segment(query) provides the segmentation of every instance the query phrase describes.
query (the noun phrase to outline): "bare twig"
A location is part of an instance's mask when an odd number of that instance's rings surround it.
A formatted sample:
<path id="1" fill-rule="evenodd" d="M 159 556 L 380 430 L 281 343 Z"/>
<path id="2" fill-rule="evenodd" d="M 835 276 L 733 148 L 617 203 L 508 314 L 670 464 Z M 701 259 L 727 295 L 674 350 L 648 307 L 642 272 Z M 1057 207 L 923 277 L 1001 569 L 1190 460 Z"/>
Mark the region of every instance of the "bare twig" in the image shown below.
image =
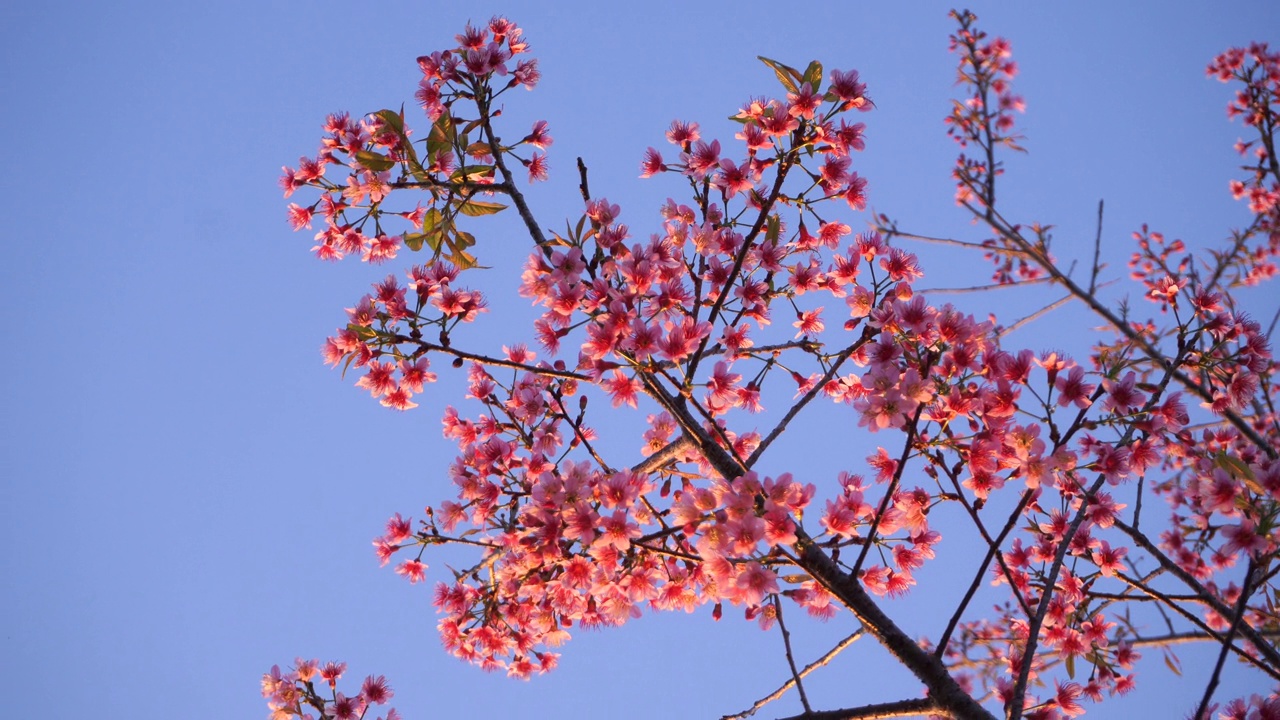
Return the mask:
<path id="1" fill-rule="evenodd" d="M 1006 248 L 984 245 L 985 244 L 946 238 L 940 238 L 907 233 L 895 229 L 887 230 L 891 235 L 908 239 L 924 242 L 963 247 L 1001 255 L 1008 255 L 1021 256 L 1031 254 L 1025 251 L 1013 248 Z"/>
<path id="2" fill-rule="evenodd" d="M 1161 604 L 1156 606 L 1164 616 L 1163 607 L 1168 607 L 1194 626 L 1200 629 L 1201 633 L 1178 633 L 1173 630 L 1172 621 L 1165 615 L 1165 623 L 1170 629 L 1169 634 L 1163 637 L 1174 638 L 1203 634 L 1203 639 L 1218 642 L 1224 642 L 1223 636 L 1216 632 L 1201 618 L 1175 602 L 1170 596 L 1165 595 L 1146 584 L 1141 583 L 1118 572 L 1117 577 L 1134 589 L 1158 600 Z M 1269 665 L 1261 658 L 1256 657 L 1232 641 L 1229 646 L 1243 661 L 1251 664 L 1274 679 L 1280 682 L 1280 668 Z M 1205 604 L 1210 604 L 1204 597 L 1198 597 L 1193 601 Z M 1263 636 L 1269 635 L 1250 628 L 1253 634 Z M 1167 644 L 1174 644 L 1191 640 L 1172 640 Z M 1132 643 L 1137 647 L 1140 641 L 1136 640 Z M 1256 647 L 1256 640 L 1249 640 Z"/>
<path id="3" fill-rule="evenodd" d="M 1021 287 L 1030 285 L 1045 284 L 1051 281 L 1047 278 L 1036 278 L 1005 283 L 994 283 L 976 286 L 951 288 L 928 288 L 917 291 L 922 294 L 965 294 Z"/>
<path id="4" fill-rule="evenodd" d="M 592 379 L 585 374 L 548 367 L 542 367 L 464 351 L 440 344 L 432 343 L 405 335 L 396 334 L 390 338 L 397 343 L 417 345 L 424 352 L 438 352 L 451 355 L 462 360 L 469 360 L 482 365 L 520 370 L 541 376 L 588 382 Z"/>
<path id="5" fill-rule="evenodd" d="M 864 329 L 862 336 L 849 347 L 837 355 L 831 366 L 819 381 L 814 384 L 801 400 L 793 405 L 778 423 L 762 440 L 746 461 L 746 465 L 749 469 L 762 456 L 764 452 L 785 430 L 790 421 L 813 399 L 821 392 L 826 384 L 833 378 L 840 367 L 856 350 L 878 334 L 869 324 Z"/>
<path id="6" fill-rule="evenodd" d="M 1232 645 L 1232 640 L 1242 623 L 1247 607 L 1248 601 L 1252 588 L 1250 587 L 1256 567 L 1256 559 L 1250 557 L 1231 625 L 1222 643 L 1222 647 L 1201 701 L 1193 717 L 1197 720 L 1204 717 L 1210 702 L 1219 682 L 1220 676 L 1224 663 Z"/>
<path id="7" fill-rule="evenodd" d="M 1001 555 L 1001 547 L 1006 537 L 1013 530 L 1034 493 L 1030 490 L 1026 490 L 997 538 L 990 538 L 980 518 L 969 503 L 961 495 L 961 499 L 988 545 L 988 551 L 967 591 L 949 621 L 934 652 L 935 657 L 942 659 L 951 636 L 963 616 L 965 610 L 980 587 L 991 561 L 998 558 L 1014 595 L 1027 615 L 1032 614 L 1023 595 L 1014 584 L 1013 579 Z"/>
<path id="8" fill-rule="evenodd" d="M 998 336 L 1002 338 L 1016 330 L 1022 326 L 1027 324 L 1066 304 L 1068 302 L 1074 298 L 1070 295 L 1066 295 L 1058 300 L 1016 321 L 1012 324 L 1000 330 Z"/>
<path id="9" fill-rule="evenodd" d="M 808 665 L 798 673 L 798 678 L 803 678 L 818 669 L 825 666 L 841 652 L 847 648 L 860 638 L 864 632 L 861 627 L 836 645 L 824 655 Z M 769 703 L 783 696 L 788 690 L 797 685 L 797 681 L 794 677 L 784 683 L 772 693 L 756 701 L 751 708 L 734 715 L 723 716 L 722 720 L 742 720 L 753 715 L 760 709 Z"/>
<path id="10" fill-rule="evenodd" d="M 791 671 L 793 680 L 806 714 L 811 714 L 812 710 L 802 683 L 801 678 L 796 666 L 790 640 L 790 635 L 785 625 L 781 603 L 777 595 L 771 600 L 776 613 L 776 618 L 784 643 L 787 661 Z"/>
<path id="11" fill-rule="evenodd" d="M 1095 237 L 1094 250 L 1089 287 L 1089 293 L 1094 294 L 1097 289 L 1097 279 L 1101 269 L 1100 258 L 1100 248 L 1102 233 L 1103 209 L 1104 207 L 1102 198 L 1099 201 L 1097 215 L 1097 228 Z"/>
<path id="12" fill-rule="evenodd" d="M 582 158 L 578 156 L 577 161 L 577 167 L 579 171 L 580 179 L 580 183 L 579 188 L 584 202 L 589 203 L 591 200 L 588 183 L 587 174 L 587 168 Z"/>
<path id="13" fill-rule="evenodd" d="M 1162 566 L 1185 583 L 1197 595 L 1201 597 L 1203 602 L 1224 618 L 1233 616 L 1231 609 L 1217 598 L 1194 577 L 1165 554 L 1146 537 L 1122 521 L 1117 519 L 1113 526 L 1127 535 L 1139 547 L 1148 553 Z M 1253 628 L 1244 623 L 1238 630 L 1274 668 L 1280 668 L 1280 652 Z"/>
<path id="14" fill-rule="evenodd" d="M 504 161 L 504 150 L 494 132 L 490 121 L 488 102 L 483 98 L 477 98 L 477 106 L 484 121 L 482 127 L 490 152 L 494 159 L 494 163 L 502 175 L 503 181 L 499 186 L 505 190 L 512 199 L 520 216 L 524 222 L 531 238 L 539 248 L 549 252 L 546 239 L 524 197 L 517 187 L 514 177 Z"/>

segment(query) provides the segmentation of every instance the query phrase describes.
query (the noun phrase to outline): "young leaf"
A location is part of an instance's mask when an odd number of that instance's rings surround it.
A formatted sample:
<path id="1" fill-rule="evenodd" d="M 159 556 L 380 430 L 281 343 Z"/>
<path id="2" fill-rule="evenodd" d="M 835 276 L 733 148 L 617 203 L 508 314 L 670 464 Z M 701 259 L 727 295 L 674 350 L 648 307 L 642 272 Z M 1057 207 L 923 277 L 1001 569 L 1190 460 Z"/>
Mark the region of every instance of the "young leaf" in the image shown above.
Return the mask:
<path id="1" fill-rule="evenodd" d="M 452 149 L 452 143 L 456 136 L 456 129 L 450 114 L 445 113 L 434 123 L 427 139 L 428 156 L 433 156 L 440 151 Z"/>
<path id="2" fill-rule="evenodd" d="M 424 215 L 422 229 L 424 233 L 431 232 L 443 220 L 443 215 L 438 208 L 432 207 Z"/>
<path id="3" fill-rule="evenodd" d="M 790 93 L 798 93 L 799 90 L 798 85 L 801 80 L 801 75 L 797 70 L 786 65 L 759 55 L 759 59 L 775 71 L 775 73 L 782 84 Z"/>
<path id="4" fill-rule="evenodd" d="M 495 214 L 507 208 L 507 206 L 499 203 L 485 202 L 478 201 L 471 199 L 465 199 L 458 206 L 458 210 L 463 214 L 469 216 L 481 216 Z"/>
<path id="5" fill-rule="evenodd" d="M 473 157 L 481 157 L 490 154 L 490 147 L 488 143 L 478 141 L 470 144 L 466 147 L 466 155 Z"/>
<path id="6" fill-rule="evenodd" d="M 812 87 L 815 93 L 820 91 L 820 88 L 823 77 L 823 67 L 821 63 L 815 60 L 808 65 L 803 75 L 802 82 L 807 83 Z"/>
<path id="7" fill-rule="evenodd" d="M 398 134 L 404 134 L 404 126 L 401 114 L 389 109 L 384 109 L 373 114 L 380 119 L 389 127 Z"/>
<path id="8" fill-rule="evenodd" d="M 405 232 L 403 236 L 403 240 L 406 246 L 412 251 L 416 252 L 421 250 L 426 239 L 426 233 L 418 232 Z"/>
<path id="9" fill-rule="evenodd" d="M 399 138 L 399 149 L 404 155 L 410 173 L 421 182 L 426 182 L 428 178 L 424 169 L 421 165 L 412 143 L 409 139 L 404 127 L 403 112 L 403 106 L 400 112 L 396 112 L 389 109 L 385 109 L 375 113 L 375 116 L 382 120 L 386 126 L 395 132 Z"/>
<path id="10" fill-rule="evenodd" d="M 370 151 L 360 150 L 355 153 L 356 160 L 364 167 L 375 172 L 390 170 L 396 163 L 387 157 L 381 154 Z"/>

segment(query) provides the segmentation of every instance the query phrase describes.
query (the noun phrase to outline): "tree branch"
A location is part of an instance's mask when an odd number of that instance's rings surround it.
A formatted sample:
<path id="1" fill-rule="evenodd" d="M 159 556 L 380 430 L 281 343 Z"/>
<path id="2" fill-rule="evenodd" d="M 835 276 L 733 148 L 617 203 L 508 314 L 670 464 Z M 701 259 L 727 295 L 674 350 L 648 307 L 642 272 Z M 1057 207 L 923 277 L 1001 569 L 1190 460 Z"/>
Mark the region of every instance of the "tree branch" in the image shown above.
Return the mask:
<path id="1" fill-rule="evenodd" d="M 828 664 L 831 660 L 861 637 L 864 629 L 860 628 L 848 636 L 821 657 L 808 665 L 798 673 L 798 678 L 803 678 L 818 669 Z M 791 688 L 797 685 L 796 678 L 788 680 L 772 693 L 756 701 L 751 708 L 734 715 L 723 716 L 722 720 L 742 720 L 753 715 L 765 705 L 781 697 Z"/>
<path id="2" fill-rule="evenodd" d="M 875 720 L 885 718 L 895 718 L 929 716 L 940 716 L 955 717 L 930 699 L 914 699 L 894 702 L 869 705 L 853 708 L 805 713 L 800 715 L 782 719 L 784 720 Z"/>

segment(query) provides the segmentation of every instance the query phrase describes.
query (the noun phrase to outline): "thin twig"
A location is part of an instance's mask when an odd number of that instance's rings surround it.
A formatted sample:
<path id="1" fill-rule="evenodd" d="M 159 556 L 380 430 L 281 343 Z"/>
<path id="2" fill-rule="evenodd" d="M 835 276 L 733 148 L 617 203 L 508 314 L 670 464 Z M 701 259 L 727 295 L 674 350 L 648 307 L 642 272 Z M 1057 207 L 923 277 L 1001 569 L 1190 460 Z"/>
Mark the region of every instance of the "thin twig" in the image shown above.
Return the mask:
<path id="1" fill-rule="evenodd" d="M 791 420 L 813 399 L 822 391 L 827 382 L 831 380 L 844 362 L 859 348 L 879 333 L 869 325 L 864 328 L 862 336 L 849 347 L 837 355 L 831 366 L 819 381 L 814 384 L 801 400 L 793 405 L 778 423 L 762 440 L 746 461 L 746 467 L 751 468 L 764 452 L 785 430 Z"/>
<path id="2" fill-rule="evenodd" d="M 1021 591 L 1017 588 L 1001 553 L 1001 547 L 1005 539 L 1014 528 L 1034 493 L 1030 490 L 1026 490 L 997 538 L 990 537 L 976 512 L 961 494 L 961 501 L 969 512 L 980 532 L 988 544 L 988 551 L 966 593 L 956 608 L 945 629 L 933 655 L 940 660 L 944 657 L 946 648 L 952 634 L 962 618 L 965 610 L 980 587 L 992 560 L 998 558 L 1000 564 L 1012 591 L 1025 613 L 1030 616 L 1031 612 Z"/>
<path id="3" fill-rule="evenodd" d="M 577 162 L 580 178 L 580 183 L 579 188 L 584 202 L 590 203 L 591 199 L 588 185 L 587 172 L 587 168 L 582 158 L 578 156 Z"/>
<path id="4" fill-rule="evenodd" d="M 1207 639 L 1222 643 L 1223 637 L 1212 629 L 1207 623 L 1195 614 L 1172 601 L 1169 597 L 1152 588 L 1126 576 L 1122 573 L 1117 573 L 1117 578 L 1134 589 L 1160 601 L 1166 607 L 1170 608 L 1188 622 L 1202 631 Z M 1256 657 L 1242 647 L 1232 642 L 1230 646 L 1243 662 L 1248 662 L 1274 679 L 1280 682 L 1280 669 L 1267 664 L 1264 660 Z M 1171 620 L 1164 612 L 1162 605 L 1156 605 L 1170 630 L 1169 636 L 1176 636 Z M 1203 598 L 1198 598 L 1194 601 L 1207 604 Z M 1256 641 L 1249 640 L 1251 644 L 1257 649 Z"/>
<path id="5" fill-rule="evenodd" d="M 1125 534 L 1139 547 L 1148 553 L 1163 567 L 1178 578 L 1202 598 L 1203 602 L 1224 618 L 1231 616 L 1231 609 L 1217 598 L 1194 577 L 1165 554 L 1146 537 L 1122 521 L 1117 519 L 1112 526 Z M 1280 668 L 1280 654 L 1273 644 L 1267 642 L 1257 631 L 1246 624 L 1238 630 L 1273 667 Z"/>
<path id="6" fill-rule="evenodd" d="M 1097 289 L 1097 279 L 1101 269 L 1100 260 L 1100 248 L 1102 233 L 1103 209 L 1104 207 L 1102 198 L 1099 201 L 1097 215 L 1097 228 L 1095 238 L 1094 251 L 1089 288 L 1089 293 L 1094 294 Z"/>
<path id="7" fill-rule="evenodd" d="M 802 683 L 801 678 L 796 666 L 790 641 L 790 635 L 784 623 L 781 602 L 776 594 L 772 600 L 776 614 L 776 619 L 784 642 L 786 658 L 792 674 L 793 680 L 806 714 L 811 714 L 812 710 Z"/>
<path id="8" fill-rule="evenodd" d="M 432 343 L 405 335 L 397 334 L 390 337 L 398 344 L 416 344 L 423 352 L 438 352 L 448 354 L 460 359 L 473 361 L 482 365 L 506 368 L 525 371 L 536 375 L 588 382 L 592 379 L 587 375 L 575 372 L 531 365 L 514 361 L 472 353 L 440 344 Z"/>
<path id="9" fill-rule="evenodd" d="M 1074 298 L 1070 295 L 1066 295 L 1058 300 L 1016 321 L 1011 325 L 1004 328 L 999 331 L 998 336 L 1002 338 L 1016 330 L 1022 326 L 1027 324 L 1064 305 Z"/>
<path id="10" fill-rule="evenodd" d="M 1222 647 L 1201 701 L 1193 717 L 1197 720 L 1206 716 L 1208 706 L 1218 685 L 1223 665 L 1232 645 L 1232 640 L 1242 622 L 1247 609 L 1248 599 L 1251 592 L 1250 586 L 1256 567 L 1256 560 L 1251 556 L 1244 578 L 1232 623 L 1222 642 Z"/>
<path id="11" fill-rule="evenodd" d="M 946 238 L 940 238 L 907 233 L 894 229 L 890 231 L 892 235 L 923 242 L 964 247 L 1002 255 L 1013 255 L 1018 256 L 1031 254 L 1023 250 L 984 245 L 985 244 Z"/>
<path id="12" fill-rule="evenodd" d="M 862 636 L 864 630 L 860 628 L 835 645 L 832 649 L 799 672 L 798 677 L 803 678 L 818 669 L 825 666 L 841 652 L 851 645 Z M 794 678 L 784 683 L 772 693 L 756 701 L 751 708 L 737 714 L 724 716 L 721 720 L 742 720 L 753 715 L 760 709 L 769 703 L 781 697 L 789 690 L 798 684 Z"/>
<path id="13" fill-rule="evenodd" d="M 907 436 L 893 475 L 886 486 L 884 495 L 866 534 L 866 540 L 851 571 L 851 577 L 858 578 L 864 562 L 874 544 L 879 527 L 891 505 L 902 475 L 905 470 L 917 436 L 920 418 L 926 408 L 925 404 L 920 404 L 916 409 L 914 414 L 906 428 Z M 925 367 L 926 371 L 931 370 L 931 362 L 929 367 Z"/>
<path id="14" fill-rule="evenodd" d="M 1020 287 L 1029 285 L 1044 284 L 1051 282 L 1048 278 L 1035 278 L 1005 283 L 996 283 L 967 287 L 945 288 L 929 288 L 918 290 L 919 294 L 964 294 Z"/>

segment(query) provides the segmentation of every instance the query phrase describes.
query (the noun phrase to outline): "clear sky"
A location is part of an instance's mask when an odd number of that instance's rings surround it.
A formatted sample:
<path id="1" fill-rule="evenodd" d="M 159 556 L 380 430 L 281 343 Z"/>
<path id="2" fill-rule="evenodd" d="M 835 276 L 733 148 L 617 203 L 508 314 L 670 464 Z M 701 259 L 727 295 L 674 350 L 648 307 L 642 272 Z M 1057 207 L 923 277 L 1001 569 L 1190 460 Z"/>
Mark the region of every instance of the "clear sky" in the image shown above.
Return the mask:
<path id="1" fill-rule="evenodd" d="M 371 282 L 400 266 L 327 265 L 309 257 L 310 236 L 290 232 L 277 182 L 281 166 L 315 153 L 325 113 L 413 105 L 417 55 L 448 47 L 465 22 L 504 13 L 523 26 L 545 76 L 539 88 L 507 99 L 513 134 L 538 117 L 550 121 L 552 178 L 529 196 L 545 226 L 580 212 L 573 158 L 589 164 L 593 193 L 619 203 L 635 235 L 656 230 L 656 208 L 678 183 L 637 179 L 640 156 L 676 117 L 703 122 L 704 133 L 731 139 L 729 117 L 748 96 L 776 93 L 776 80 L 755 56 L 860 71 L 878 108 L 866 116 L 868 150 L 855 160 L 874 208 L 923 233 L 981 239 L 953 201 L 949 169 L 958 151 L 943 132 L 956 63 L 947 51 L 948 6 L 935 3 L 487 2 L 64 2 L 0 3 L 0 135 L 12 142 L 0 190 L 8 200 L 0 283 L 7 351 L 0 355 L 0 672 L 6 683 L 3 717 L 255 718 L 267 714 L 257 686 L 262 671 L 300 656 L 347 660 L 353 682 L 369 673 L 387 674 L 406 718 L 507 715 L 526 717 L 708 718 L 744 709 L 787 676 L 779 639 L 730 612 L 717 624 L 709 613 L 648 615 L 624 628 L 575 636 L 555 673 L 524 683 L 484 673 L 444 655 L 437 641 L 429 591 L 378 567 L 370 542 L 393 512 L 412 514 L 451 495 L 444 471 L 454 451 L 440 436 L 440 409 L 461 402 L 460 373 L 447 374 L 408 415 L 385 410 L 321 363 L 318 347 Z M 1006 210 L 1057 226 L 1059 257 L 1088 259 L 1098 199 L 1107 200 L 1103 245 L 1115 276 L 1123 277 L 1130 233 L 1143 222 L 1193 243 L 1216 240 L 1247 217 L 1226 192 L 1240 126 L 1226 123 L 1227 88 L 1203 76 L 1206 63 L 1227 46 L 1280 38 L 1280 4 L 1261 2 L 974 4 L 983 28 L 1012 39 L 1030 154 L 1010 162 Z M 471 336 L 478 347 L 530 338 L 531 309 L 508 289 L 529 245 L 512 218 L 501 216 L 478 228 L 494 309 Z M 810 685 L 815 705 L 826 708 L 911 696 L 916 686 L 864 640 Z M 1101 706 L 1091 717 L 1176 717 L 1189 710 L 1203 685 L 1207 649 L 1186 648 L 1180 682 L 1149 652 L 1133 700 Z M 852 416 L 833 416 L 823 434 L 797 438 L 766 471 L 790 470 L 821 486 L 867 453 L 839 457 L 856 428 Z M 1014 340 L 1034 348 L 1084 347 L 1086 318 L 1069 310 Z M 959 261 L 924 247 L 925 287 L 979 283 L 986 274 L 976 258 Z M 941 583 L 900 603 L 913 633 L 938 635 L 950 590 Z M 795 634 L 805 662 L 853 628 L 846 613 L 825 626 L 802 625 Z M 1011 320 L 1033 309 L 1036 299 L 967 298 L 963 301 Z M 1218 697 L 1266 689 L 1260 678 L 1235 668 Z M 638 434 L 617 443 L 618 456 L 639 452 Z M 791 699 L 769 707 L 765 717 L 797 712 Z"/>

